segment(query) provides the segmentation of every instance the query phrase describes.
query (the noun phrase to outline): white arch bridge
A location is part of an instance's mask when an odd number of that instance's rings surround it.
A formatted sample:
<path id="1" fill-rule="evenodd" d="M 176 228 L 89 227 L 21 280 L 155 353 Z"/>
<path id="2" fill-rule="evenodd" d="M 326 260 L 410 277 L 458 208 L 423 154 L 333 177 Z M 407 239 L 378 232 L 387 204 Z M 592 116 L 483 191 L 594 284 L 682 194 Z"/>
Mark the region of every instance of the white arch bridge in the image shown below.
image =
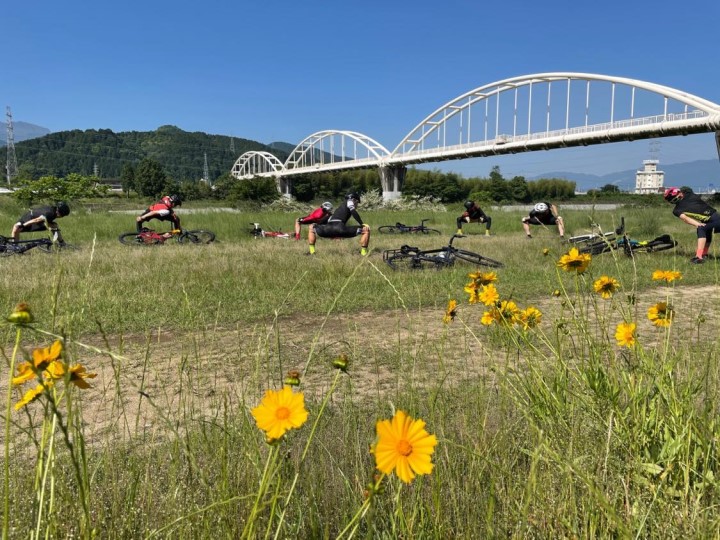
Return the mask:
<path id="1" fill-rule="evenodd" d="M 432 162 L 651 138 L 714 132 L 720 157 L 720 105 L 686 92 L 658 84 L 620 77 L 584 73 L 556 72 L 514 77 L 476 88 L 439 107 L 415 126 L 392 151 L 366 135 L 353 131 L 327 130 L 314 133 L 299 143 L 284 163 L 268 152 L 246 152 L 236 161 L 230 173 L 236 178 L 275 177 L 281 194 L 290 195 L 292 176 L 311 173 L 378 167 L 385 199 L 400 197 L 407 165 Z"/>

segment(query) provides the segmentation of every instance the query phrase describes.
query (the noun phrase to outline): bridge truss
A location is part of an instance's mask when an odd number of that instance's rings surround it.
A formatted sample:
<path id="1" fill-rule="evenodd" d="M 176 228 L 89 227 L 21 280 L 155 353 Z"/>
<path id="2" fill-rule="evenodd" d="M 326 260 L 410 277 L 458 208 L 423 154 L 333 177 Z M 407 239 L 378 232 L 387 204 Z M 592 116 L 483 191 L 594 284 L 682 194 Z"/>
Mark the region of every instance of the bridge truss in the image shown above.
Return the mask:
<path id="1" fill-rule="evenodd" d="M 261 176 L 289 177 L 310 172 L 323 172 L 357 168 L 401 168 L 411 164 L 543 150 L 566 147 L 720 131 L 720 105 L 694 95 L 662 85 L 628 78 L 582 73 L 556 72 L 510 78 L 471 90 L 436 109 L 409 132 L 392 151 L 366 135 L 350 131 L 331 130 L 314 133 L 300 143 L 283 164 L 262 152 L 252 152 L 242 155 L 233 166 L 232 174 L 238 178 Z M 720 154 L 720 135 L 717 135 L 718 149 Z"/>

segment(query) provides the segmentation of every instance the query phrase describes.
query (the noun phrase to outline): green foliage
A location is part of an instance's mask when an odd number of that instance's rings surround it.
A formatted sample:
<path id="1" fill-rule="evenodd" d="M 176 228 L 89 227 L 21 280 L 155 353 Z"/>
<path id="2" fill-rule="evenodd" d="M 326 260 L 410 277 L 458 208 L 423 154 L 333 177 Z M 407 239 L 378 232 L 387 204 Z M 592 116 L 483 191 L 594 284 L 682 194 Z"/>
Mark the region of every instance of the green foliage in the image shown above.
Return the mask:
<path id="1" fill-rule="evenodd" d="M 269 203 L 281 197 L 278 191 L 275 179 L 271 178 L 254 178 L 250 180 L 237 180 L 230 189 L 228 195 L 228 199 L 232 201 L 253 201 L 261 203 Z"/>
<path id="2" fill-rule="evenodd" d="M 405 184 L 403 190 L 403 195 L 423 197 L 433 197 L 445 203 L 456 202 L 462 199 L 466 196 L 467 192 L 461 185 L 460 180 L 460 176 L 454 173 L 444 173 L 438 170 L 420 170 L 413 168 L 407 170 Z"/>
<path id="3" fill-rule="evenodd" d="M 135 173 L 135 190 L 141 195 L 148 197 L 159 197 L 164 193 L 168 186 L 168 178 L 160 164 L 152 159 L 146 158 L 139 165 Z"/>
<path id="4" fill-rule="evenodd" d="M 12 195 L 19 201 L 28 206 L 39 200 L 53 201 L 64 200 L 69 201 L 106 195 L 108 191 L 108 186 L 98 183 L 97 177 L 83 176 L 77 174 L 70 174 L 64 178 L 57 178 L 53 176 L 46 176 L 36 180 L 22 180 Z"/>
<path id="5" fill-rule="evenodd" d="M 135 175 L 136 173 L 135 168 L 132 164 L 128 163 L 123 166 L 120 179 L 123 191 L 128 195 L 131 191 L 136 189 L 135 186 Z"/>

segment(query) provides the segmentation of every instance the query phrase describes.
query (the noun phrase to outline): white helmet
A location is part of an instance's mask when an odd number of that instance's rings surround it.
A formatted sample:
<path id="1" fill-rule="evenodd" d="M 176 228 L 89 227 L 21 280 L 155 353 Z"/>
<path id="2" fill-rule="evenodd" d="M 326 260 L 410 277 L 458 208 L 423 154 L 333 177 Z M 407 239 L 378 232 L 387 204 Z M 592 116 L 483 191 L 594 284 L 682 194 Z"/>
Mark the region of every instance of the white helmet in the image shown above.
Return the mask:
<path id="1" fill-rule="evenodd" d="M 324 202 L 320 207 L 329 212 L 333 209 L 333 207 L 332 203 L 328 202 Z"/>
<path id="2" fill-rule="evenodd" d="M 536 204 L 535 203 L 534 209 L 536 212 L 541 213 L 547 212 L 548 208 L 548 204 L 541 202 Z"/>

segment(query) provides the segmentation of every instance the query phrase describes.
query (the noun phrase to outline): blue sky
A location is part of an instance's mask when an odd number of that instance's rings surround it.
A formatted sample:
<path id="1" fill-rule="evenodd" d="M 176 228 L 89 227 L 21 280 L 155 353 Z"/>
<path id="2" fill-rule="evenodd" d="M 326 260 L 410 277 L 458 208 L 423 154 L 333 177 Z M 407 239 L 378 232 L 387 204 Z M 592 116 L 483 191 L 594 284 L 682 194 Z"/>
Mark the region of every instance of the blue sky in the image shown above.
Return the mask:
<path id="1" fill-rule="evenodd" d="M 229 135 L 269 143 L 275 141 L 297 143 L 318 130 L 341 129 L 362 132 L 391 149 L 416 125 L 437 108 L 469 90 L 510 77 L 555 71 L 572 71 L 621 76 L 663 84 L 720 103 L 720 73 L 717 68 L 717 22 L 720 18 L 720 2 L 715 0 L 578 2 L 550 0 L 543 2 L 517 1 L 495 2 L 406 0 L 351 2 L 239 2 L 207 0 L 203 3 L 160 0 L 113 2 L 71 0 L 56 2 L 9 2 L 4 6 L 0 38 L 4 59 L 0 73 L 0 105 L 11 107 L 14 120 L 35 123 L 54 131 L 107 128 L 116 131 L 149 131 L 170 123 L 184 130 Z M 648 141 L 449 162 L 435 167 L 469 176 L 485 175 L 496 164 L 506 177 L 521 174 L 527 176 L 558 170 L 601 174 L 640 167 L 643 159 L 656 156 L 663 164 L 719 158 L 712 134 L 662 139 L 651 157 Z"/>

